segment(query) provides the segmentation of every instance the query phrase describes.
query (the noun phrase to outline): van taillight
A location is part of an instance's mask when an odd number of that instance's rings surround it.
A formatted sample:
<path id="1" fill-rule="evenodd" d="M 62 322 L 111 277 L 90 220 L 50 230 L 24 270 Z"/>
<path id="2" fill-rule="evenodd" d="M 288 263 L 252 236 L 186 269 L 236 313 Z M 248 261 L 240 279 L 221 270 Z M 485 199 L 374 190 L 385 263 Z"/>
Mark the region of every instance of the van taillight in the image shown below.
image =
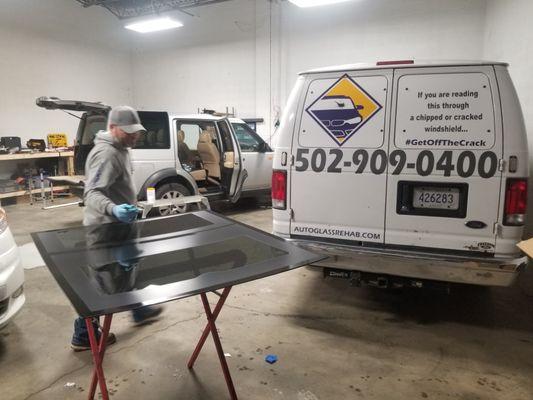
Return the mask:
<path id="1" fill-rule="evenodd" d="M 272 177 L 272 207 L 276 209 L 286 209 L 286 188 L 287 174 L 285 170 L 273 170 Z"/>
<path id="2" fill-rule="evenodd" d="M 527 205 L 527 179 L 508 179 L 506 186 L 505 208 L 504 225 L 513 226 L 519 226 L 524 225 L 525 221 Z"/>

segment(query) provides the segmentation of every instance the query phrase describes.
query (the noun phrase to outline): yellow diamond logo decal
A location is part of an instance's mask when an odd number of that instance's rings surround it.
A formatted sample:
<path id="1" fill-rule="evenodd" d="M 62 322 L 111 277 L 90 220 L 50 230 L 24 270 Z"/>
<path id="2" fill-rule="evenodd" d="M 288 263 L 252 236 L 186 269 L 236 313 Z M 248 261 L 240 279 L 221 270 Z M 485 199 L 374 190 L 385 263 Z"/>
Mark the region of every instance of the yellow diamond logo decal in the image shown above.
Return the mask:
<path id="1" fill-rule="evenodd" d="M 375 115 L 380 111 L 382 107 L 376 100 L 351 78 L 346 74 L 338 80 L 331 86 L 305 110 L 337 144 L 341 146 L 351 137 Z"/>

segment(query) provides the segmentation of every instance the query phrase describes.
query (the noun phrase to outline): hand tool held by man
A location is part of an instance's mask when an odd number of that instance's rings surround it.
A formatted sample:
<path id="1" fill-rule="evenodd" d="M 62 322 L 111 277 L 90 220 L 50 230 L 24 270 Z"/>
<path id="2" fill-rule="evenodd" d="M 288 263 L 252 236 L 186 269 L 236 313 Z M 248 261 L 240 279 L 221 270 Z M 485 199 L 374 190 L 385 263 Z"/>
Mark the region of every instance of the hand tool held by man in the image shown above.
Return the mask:
<path id="1" fill-rule="evenodd" d="M 136 200 L 136 192 L 132 177 L 132 168 L 128 148 L 133 147 L 142 133 L 146 132 L 137 113 L 133 108 L 126 106 L 118 106 L 111 110 L 108 117 L 108 130 L 98 132 L 94 141 L 94 146 L 88 156 L 85 167 L 86 177 L 84 193 L 84 225 L 99 225 L 112 222 L 132 223 L 137 218 L 138 210 L 135 206 Z M 90 349 L 87 329 L 83 318 L 78 318 L 75 322 L 71 347 L 77 351 Z M 158 316 L 162 312 L 162 307 L 143 307 L 133 311 L 133 319 L 136 324 L 148 322 Z M 108 343 L 112 343 L 117 339 L 111 333 L 108 338 Z M 101 333 L 97 329 L 97 339 Z"/>

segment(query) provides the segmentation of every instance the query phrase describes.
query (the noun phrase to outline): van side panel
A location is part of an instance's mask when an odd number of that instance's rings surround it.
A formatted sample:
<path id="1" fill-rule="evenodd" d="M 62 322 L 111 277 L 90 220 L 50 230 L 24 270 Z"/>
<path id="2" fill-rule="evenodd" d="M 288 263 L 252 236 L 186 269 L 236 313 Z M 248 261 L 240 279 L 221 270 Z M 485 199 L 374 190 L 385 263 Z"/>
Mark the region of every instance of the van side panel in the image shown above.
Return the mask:
<path id="1" fill-rule="evenodd" d="M 273 161 L 273 169 L 278 170 L 289 170 L 291 162 L 291 149 L 296 126 L 301 118 L 300 108 L 304 97 L 304 87 L 306 80 L 304 76 L 299 76 L 290 94 L 280 122 L 280 126 L 275 134 L 273 146 L 275 149 Z M 290 215 L 290 207 L 284 210 L 281 210 L 273 208 L 273 230 L 274 234 L 284 237 L 289 237 Z M 287 188 L 291 188 L 291 179 L 290 174 L 287 174 Z M 287 190 L 287 205 L 290 205 L 290 190 Z"/>
<path id="2" fill-rule="evenodd" d="M 467 66 L 461 67 L 417 68 L 395 70 L 393 116 L 390 149 L 391 164 L 389 168 L 387 194 L 386 244 L 427 248 L 491 253 L 495 252 L 496 238 L 495 225 L 499 218 L 501 179 L 499 165 L 502 154 L 502 131 L 499 93 L 494 71 L 491 66 Z"/>
<path id="3" fill-rule="evenodd" d="M 502 182 L 500 208 L 499 214 L 500 216 L 496 246 L 496 254 L 503 255 L 515 255 L 519 253 L 516 243 L 521 240 L 524 231 L 524 227 L 504 226 L 502 219 L 504 214 L 505 200 L 505 191 L 507 178 L 527 178 L 529 175 L 529 165 L 527 135 L 521 107 L 515 88 L 509 75 L 507 67 L 499 65 L 494 66 L 494 67 L 499 88 L 502 107 L 501 111 L 502 115 L 503 137 L 504 142 L 503 147 L 504 170 Z M 518 162 L 516 172 L 509 172 L 509 161 L 511 156 L 517 157 Z"/>

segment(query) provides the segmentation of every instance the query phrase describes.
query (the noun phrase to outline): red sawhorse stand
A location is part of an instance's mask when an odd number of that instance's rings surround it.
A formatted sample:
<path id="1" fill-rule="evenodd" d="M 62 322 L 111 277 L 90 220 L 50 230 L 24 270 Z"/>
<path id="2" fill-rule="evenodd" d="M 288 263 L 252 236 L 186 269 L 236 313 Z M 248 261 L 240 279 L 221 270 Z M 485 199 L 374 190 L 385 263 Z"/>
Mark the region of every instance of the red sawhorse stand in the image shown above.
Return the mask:
<path id="1" fill-rule="evenodd" d="M 208 322 L 193 353 L 188 362 L 188 368 L 192 369 L 197 358 L 210 333 L 211 333 L 216 349 L 230 395 L 231 400 L 237 400 L 237 396 L 218 333 L 215 322 L 229 294 L 231 287 L 226 287 L 221 294 L 214 292 L 220 297 L 213 311 L 212 311 L 205 292 L 200 294 Z M 85 319 L 88 331 L 94 365 L 91 384 L 88 396 L 88 400 L 93 400 L 96 390 L 97 384 L 99 385 L 103 400 L 109 400 L 109 396 L 102 366 L 106 348 L 106 342 L 110 329 L 113 314 L 105 314 L 99 343 L 97 340 L 93 325 L 93 319 L 90 317 Z"/>

